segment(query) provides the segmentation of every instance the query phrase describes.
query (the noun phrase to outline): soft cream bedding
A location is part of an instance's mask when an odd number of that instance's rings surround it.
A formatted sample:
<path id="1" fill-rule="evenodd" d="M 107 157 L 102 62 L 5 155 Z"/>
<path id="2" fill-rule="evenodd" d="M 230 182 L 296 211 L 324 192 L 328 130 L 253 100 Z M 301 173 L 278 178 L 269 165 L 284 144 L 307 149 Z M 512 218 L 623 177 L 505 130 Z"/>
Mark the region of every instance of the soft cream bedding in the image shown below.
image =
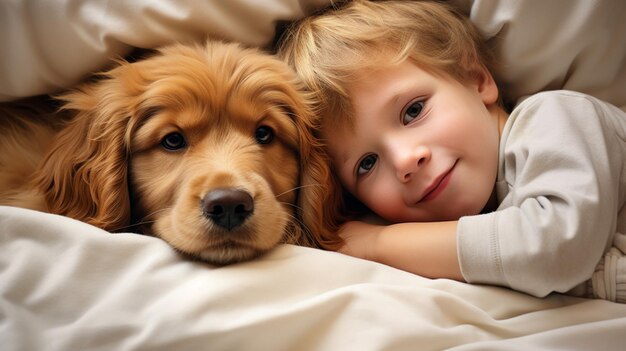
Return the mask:
<path id="1" fill-rule="evenodd" d="M 69 87 L 86 75 L 103 67 L 111 58 L 126 54 L 134 47 L 149 48 L 175 41 L 201 40 L 208 37 L 239 41 L 250 45 L 265 46 L 272 42 L 276 22 L 299 18 L 328 4 L 333 0 L 92 0 L 9 0 L 0 2 L 0 101 L 55 91 Z M 586 92 L 626 109 L 626 3 L 622 0 L 451 0 L 461 4 L 485 37 L 495 41 L 503 71 L 502 81 L 508 96 L 513 98 L 547 89 L 565 89 Z"/>
<path id="2" fill-rule="evenodd" d="M 378 264 L 320 250 L 285 245 L 252 262 L 219 268 L 185 260 L 159 239 L 133 234 L 109 234 L 89 225 L 63 217 L 9 207 L 0 207 L 0 350 L 436 350 L 447 349 L 472 350 L 620 350 L 626 345 L 626 305 L 557 295 L 539 299 L 501 288 L 478 286 L 446 280 L 430 280 Z M 330 0 L 234 0 L 230 1 L 160 0 L 58 0 L 0 1 L 0 100 L 6 101 L 30 95 L 54 92 L 71 86 L 87 74 L 100 69 L 113 57 L 128 53 L 134 47 L 152 47 L 174 41 L 200 40 L 208 36 L 263 46 L 271 42 L 277 21 L 298 18 L 326 4 Z M 583 91 L 626 109 L 626 4 L 621 0 L 527 0 L 523 1 L 457 0 L 464 4 L 469 15 L 486 37 L 495 40 L 504 70 L 503 80 L 508 96 L 515 98 L 544 89 L 562 88 Z"/>
<path id="3" fill-rule="evenodd" d="M 619 350 L 626 340 L 626 305 L 557 295 L 539 299 L 501 288 L 470 285 L 448 280 L 430 280 L 382 265 L 320 250 L 285 245 L 256 261 L 224 267 L 211 266 L 182 259 L 165 243 L 155 238 L 133 234 L 109 234 L 95 227 L 63 217 L 10 207 L 0 207 L 0 343 L 2 350 L 308 350 L 438 350 L 452 348 L 463 350 L 536 350 L 550 348 L 573 350 Z"/>

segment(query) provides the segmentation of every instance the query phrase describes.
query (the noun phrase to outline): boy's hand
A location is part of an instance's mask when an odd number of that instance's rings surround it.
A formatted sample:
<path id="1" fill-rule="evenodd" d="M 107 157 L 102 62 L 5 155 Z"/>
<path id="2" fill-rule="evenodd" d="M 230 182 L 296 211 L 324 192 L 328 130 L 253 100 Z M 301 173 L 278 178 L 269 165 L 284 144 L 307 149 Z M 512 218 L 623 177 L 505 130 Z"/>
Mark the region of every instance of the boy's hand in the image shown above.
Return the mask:
<path id="1" fill-rule="evenodd" d="M 359 221 L 349 221 L 342 225 L 339 231 L 339 236 L 343 239 L 345 243 L 338 251 L 344 254 L 369 260 L 376 260 L 375 252 L 377 245 L 377 241 L 384 226 L 376 225 Z"/>

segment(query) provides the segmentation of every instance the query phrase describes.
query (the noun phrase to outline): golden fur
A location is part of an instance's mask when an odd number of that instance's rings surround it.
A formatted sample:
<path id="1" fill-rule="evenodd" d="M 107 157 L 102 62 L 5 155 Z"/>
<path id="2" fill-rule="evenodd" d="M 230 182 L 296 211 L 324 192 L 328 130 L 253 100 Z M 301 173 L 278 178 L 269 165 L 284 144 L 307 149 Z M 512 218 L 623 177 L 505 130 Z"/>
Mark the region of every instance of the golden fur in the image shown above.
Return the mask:
<path id="1" fill-rule="evenodd" d="M 255 49 L 245 49 L 236 44 L 209 41 L 204 45 L 175 45 L 161 49 L 153 56 L 131 63 L 123 61 L 97 78 L 59 97 L 64 106 L 53 118 L 40 111 L 22 111 L 17 104 L 5 105 L 0 112 L 0 168 L 0 204 L 24 207 L 64 215 L 87 222 L 112 232 L 136 230 L 158 236 L 183 253 L 213 263 L 223 264 L 253 258 L 282 242 L 312 245 L 316 237 L 335 229 L 324 212 L 333 198 L 324 185 L 332 181 L 325 157 L 313 134 L 316 126 L 304 93 L 294 74 L 284 63 Z M 222 207 L 212 207 L 215 195 L 221 200 L 225 191 L 226 205 L 239 220 L 220 225 L 212 218 Z M 67 124 L 59 122 L 63 114 L 69 115 Z"/>

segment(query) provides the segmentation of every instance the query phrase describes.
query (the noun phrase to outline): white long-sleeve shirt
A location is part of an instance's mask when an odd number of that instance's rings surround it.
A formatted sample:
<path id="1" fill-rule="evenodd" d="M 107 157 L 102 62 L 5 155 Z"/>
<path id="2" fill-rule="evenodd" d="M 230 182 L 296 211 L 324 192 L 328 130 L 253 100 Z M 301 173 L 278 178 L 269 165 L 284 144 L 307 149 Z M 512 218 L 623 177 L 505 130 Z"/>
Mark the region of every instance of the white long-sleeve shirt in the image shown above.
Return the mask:
<path id="1" fill-rule="evenodd" d="M 603 256 L 611 247 L 616 246 L 622 254 L 626 251 L 626 116 L 624 112 L 614 106 L 587 95 L 569 91 L 553 91 L 535 94 L 521 102 L 509 116 L 501 137 L 496 191 L 499 207 L 492 213 L 460 218 L 457 232 L 459 261 L 464 278 L 469 282 L 502 285 L 537 296 L 544 296 L 552 292 L 565 292 L 590 279 Z"/>

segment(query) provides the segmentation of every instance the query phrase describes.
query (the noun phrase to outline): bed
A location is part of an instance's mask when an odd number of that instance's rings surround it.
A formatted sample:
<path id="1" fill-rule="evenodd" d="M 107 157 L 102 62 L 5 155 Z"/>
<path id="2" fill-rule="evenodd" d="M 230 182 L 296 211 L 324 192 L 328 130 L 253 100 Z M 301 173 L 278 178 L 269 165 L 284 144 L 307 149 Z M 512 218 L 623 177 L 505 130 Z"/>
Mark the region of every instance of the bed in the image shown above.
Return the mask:
<path id="1" fill-rule="evenodd" d="M 510 350 L 619 350 L 626 344 L 626 305 L 556 294 L 541 299 L 499 287 L 472 285 L 444 279 L 428 279 L 382 265 L 318 249 L 283 245 L 254 261 L 221 267 L 184 259 L 158 238 L 128 233 L 110 233 L 65 217 L 18 208 L 0 207 L 0 350 Z M 0 100 L 8 101 L 22 97 L 59 91 L 75 84 L 87 74 L 102 68 L 111 58 L 129 54 L 135 48 L 150 48 L 173 41 L 201 40 L 208 36 L 260 46 L 271 45 L 277 23 L 301 17 L 327 4 L 327 0 L 201 1 L 187 0 L 89 1 L 32 1 L 0 3 Z M 626 109 L 626 2 L 619 0 L 567 0 L 539 1 L 461 0 L 467 12 L 485 36 L 494 40 L 504 69 L 502 79 L 508 98 L 515 99 L 541 90 L 563 88 L 586 92 Z"/>

